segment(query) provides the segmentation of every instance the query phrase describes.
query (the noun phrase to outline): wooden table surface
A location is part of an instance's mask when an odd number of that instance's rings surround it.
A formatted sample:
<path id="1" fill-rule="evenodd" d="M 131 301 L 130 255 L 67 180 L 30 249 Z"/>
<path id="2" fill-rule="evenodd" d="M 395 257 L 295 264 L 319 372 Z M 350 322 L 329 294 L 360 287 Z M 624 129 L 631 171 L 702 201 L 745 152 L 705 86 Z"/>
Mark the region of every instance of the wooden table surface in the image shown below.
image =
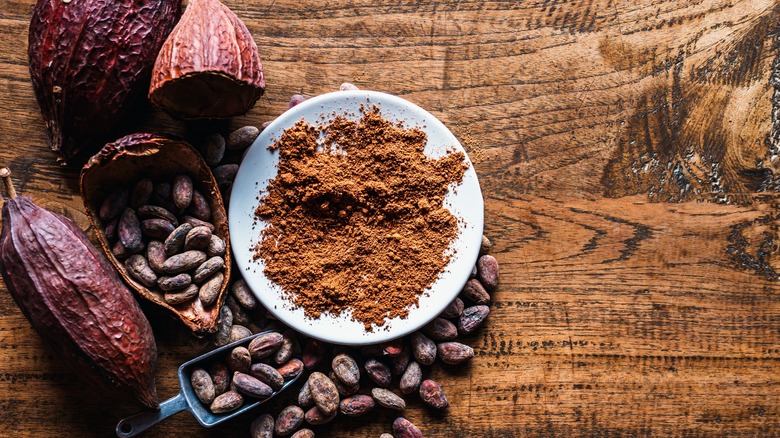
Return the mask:
<path id="1" fill-rule="evenodd" d="M 486 202 L 486 230 L 501 266 L 501 281 L 488 322 L 469 342 L 477 353 L 468 367 L 435 367 L 430 375 L 442 384 L 451 404 L 445 413 L 430 412 L 414 399 L 404 414 L 430 437 L 606 436 L 767 436 L 780 434 L 780 211 L 780 3 L 771 0 L 377 1 L 334 0 L 225 1 L 248 25 L 261 51 L 269 88 L 249 115 L 209 127 L 222 130 L 267 121 L 284 111 L 291 93 L 312 96 L 335 89 L 343 82 L 397 94 L 430 110 L 458 136 L 474 160 Z M 48 351 L 2 286 L 0 297 L 0 436 L 111 436 L 115 422 L 138 408 L 97 396 Z M 27 70 L 26 41 L 33 0 L 3 0 L 0 11 L 0 165 L 12 166 L 18 191 L 88 227 L 77 188 L 77 170 L 58 167 L 48 147 Z M 203 347 L 166 315 L 147 307 L 159 345 L 158 387 L 163 398 L 177 393 L 176 367 Z M 373 416 L 338 420 L 315 429 L 319 437 L 376 437 L 389 430 L 394 414 L 380 409 Z M 145 436 L 247 436 L 252 414 L 213 431 L 201 430 L 185 412 L 157 426 Z M 116 136 L 142 129 L 169 130 L 197 141 L 197 131 L 139 103 L 135 115 L 117 128 Z"/>

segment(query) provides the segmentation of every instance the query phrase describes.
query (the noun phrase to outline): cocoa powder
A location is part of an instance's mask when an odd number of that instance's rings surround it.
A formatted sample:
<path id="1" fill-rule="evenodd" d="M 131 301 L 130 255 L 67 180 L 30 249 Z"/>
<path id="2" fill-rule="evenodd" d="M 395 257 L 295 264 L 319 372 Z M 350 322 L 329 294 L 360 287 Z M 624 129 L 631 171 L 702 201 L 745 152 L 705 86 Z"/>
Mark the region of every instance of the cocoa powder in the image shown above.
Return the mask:
<path id="1" fill-rule="evenodd" d="M 428 136 L 419 128 L 405 129 L 384 119 L 376 108 L 363 110 L 359 121 L 338 117 L 317 127 L 301 121 L 286 131 L 273 146 L 280 154 L 278 171 L 256 211 L 256 217 L 269 223 L 256 247 L 255 259 L 262 258 L 266 264 L 265 275 L 282 288 L 296 306 L 302 307 L 308 317 L 316 318 L 326 311 L 338 315 L 346 311 L 369 330 L 383 325 L 388 318 L 405 317 L 424 291 L 434 282 L 449 261 L 448 247 L 458 234 L 457 220 L 442 204 L 449 187 L 460 182 L 468 165 L 462 152 L 451 152 L 439 158 L 430 158 L 423 153 Z M 316 141 L 324 133 L 324 144 Z"/>

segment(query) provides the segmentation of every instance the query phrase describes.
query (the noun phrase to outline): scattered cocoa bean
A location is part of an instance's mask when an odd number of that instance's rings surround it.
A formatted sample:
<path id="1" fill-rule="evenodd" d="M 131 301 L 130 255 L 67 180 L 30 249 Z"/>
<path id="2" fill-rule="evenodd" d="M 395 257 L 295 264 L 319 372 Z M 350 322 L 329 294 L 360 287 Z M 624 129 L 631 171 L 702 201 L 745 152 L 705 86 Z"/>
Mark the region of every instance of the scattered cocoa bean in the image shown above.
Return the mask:
<path id="1" fill-rule="evenodd" d="M 342 91 L 348 91 L 359 90 L 359 88 L 351 83 L 345 82 L 341 84 L 339 90 Z"/>
<path id="2" fill-rule="evenodd" d="M 209 307 L 216 302 L 222 285 L 224 281 L 224 275 L 222 272 L 218 272 L 202 284 L 199 290 L 198 295 L 201 302 L 203 303 L 204 307 Z"/>
<path id="3" fill-rule="evenodd" d="M 290 437 L 293 438 L 313 438 L 315 437 L 315 433 L 310 429 L 306 428 L 297 431 Z"/>
<path id="4" fill-rule="evenodd" d="M 174 179 L 172 186 L 172 200 L 177 209 L 181 211 L 185 210 L 191 204 L 193 189 L 193 184 L 191 178 L 186 175 L 177 175 Z"/>
<path id="5" fill-rule="evenodd" d="M 166 259 L 166 256 L 163 243 L 156 240 L 152 240 L 147 244 L 146 257 L 150 267 L 157 273 L 162 273 L 162 267 Z"/>
<path id="6" fill-rule="evenodd" d="M 209 228 L 204 226 L 195 226 L 187 234 L 185 238 L 184 249 L 185 251 L 192 250 L 205 250 L 208 246 L 210 241 L 210 237 L 212 234 Z"/>
<path id="7" fill-rule="evenodd" d="M 383 388 L 373 388 L 371 392 L 372 396 L 375 400 L 377 404 L 386 408 L 396 410 L 403 410 L 406 408 L 406 404 L 404 400 L 399 396 L 393 392 L 387 389 Z"/>
<path id="8" fill-rule="evenodd" d="M 257 308 L 258 302 L 254 295 L 249 288 L 245 281 L 242 278 L 235 281 L 231 289 L 232 294 L 235 300 L 244 308 L 248 310 L 253 310 Z"/>
<path id="9" fill-rule="evenodd" d="M 251 370 L 252 359 L 248 349 L 242 346 L 237 346 L 231 350 L 226 359 L 226 363 L 229 370 L 233 373 L 238 372 L 247 373 Z"/>
<path id="10" fill-rule="evenodd" d="M 393 432 L 395 438 L 423 438 L 422 432 L 412 423 L 408 420 L 402 417 L 399 417 L 394 420 L 393 425 Z"/>
<path id="11" fill-rule="evenodd" d="M 175 274 L 187 271 L 195 268 L 204 262 L 207 257 L 203 251 L 191 250 L 182 253 L 173 255 L 166 260 L 163 265 L 163 272 L 171 274 Z"/>
<path id="12" fill-rule="evenodd" d="M 333 382 L 337 389 L 338 394 L 342 397 L 347 397 L 351 396 L 355 394 L 359 391 L 359 384 L 351 385 L 346 385 L 337 378 L 335 374 L 331 371 L 328 376 Z"/>
<path id="13" fill-rule="evenodd" d="M 458 319 L 457 323 L 459 333 L 464 336 L 473 334 L 480 327 L 487 317 L 490 311 L 489 307 L 485 305 L 478 305 L 466 308 Z"/>
<path id="14" fill-rule="evenodd" d="M 284 385 L 284 378 L 273 366 L 260 362 L 251 364 L 249 372 L 250 375 L 256 378 L 270 387 L 275 391 L 278 391 Z"/>
<path id="15" fill-rule="evenodd" d="M 456 342 L 446 342 L 438 344 L 439 356 L 444 363 L 454 365 L 462 363 L 471 359 L 474 355 L 474 351 L 470 346 Z"/>
<path id="16" fill-rule="evenodd" d="M 295 332 L 292 330 L 286 330 L 282 333 L 283 339 L 282 343 L 279 348 L 276 352 L 274 356 L 274 363 L 280 365 L 289 361 L 292 357 L 297 344 L 297 340 Z"/>
<path id="17" fill-rule="evenodd" d="M 215 256 L 210 258 L 196 268 L 192 278 L 195 283 L 200 283 L 208 278 L 218 271 L 224 268 L 224 258 L 217 256 Z"/>
<path id="18" fill-rule="evenodd" d="M 141 255 L 136 254 L 129 257 L 124 264 L 129 275 L 141 283 L 148 287 L 153 286 L 157 280 L 157 276 L 150 266 L 145 258 Z"/>
<path id="19" fill-rule="evenodd" d="M 214 413 L 224 413 L 233 411 L 239 408 L 243 404 L 244 398 L 237 391 L 230 390 L 217 396 L 216 396 L 209 409 Z"/>
<path id="20" fill-rule="evenodd" d="M 136 209 L 148 203 L 151 198 L 154 186 L 151 180 L 147 178 L 144 178 L 136 182 L 130 193 L 129 202 L 129 206 Z"/>
<path id="21" fill-rule="evenodd" d="M 208 202 L 202 193 L 197 190 L 193 190 L 192 200 L 189 206 L 186 210 L 188 214 L 194 217 L 204 221 L 209 221 L 211 218 L 212 212 Z"/>
<path id="22" fill-rule="evenodd" d="M 303 352 L 302 359 L 306 369 L 310 370 L 316 368 L 322 360 L 324 356 L 325 351 L 325 347 L 318 341 L 310 339 L 305 343 Z"/>
<path id="23" fill-rule="evenodd" d="M 399 384 L 401 392 L 404 394 L 410 394 L 417 391 L 422 381 L 422 371 L 420 366 L 416 361 L 411 361 L 402 376 Z"/>
<path id="24" fill-rule="evenodd" d="M 475 304 L 486 304 L 490 302 L 491 298 L 487 291 L 480 282 L 478 279 L 469 279 L 459 294 L 464 299 L 474 303 Z"/>
<path id="25" fill-rule="evenodd" d="M 422 332 L 431 339 L 435 341 L 444 341 L 456 339 L 458 333 L 457 328 L 451 321 L 440 317 L 437 317 L 421 329 Z"/>
<path id="26" fill-rule="evenodd" d="M 221 189 L 226 186 L 232 185 L 240 165 L 234 164 L 225 164 L 217 167 L 213 170 L 213 174 L 220 188 Z"/>
<path id="27" fill-rule="evenodd" d="M 166 292 L 164 295 L 164 299 L 168 304 L 175 305 L 180 304 L 191 301 L 193 299 L 198 295 L 198 286 L 192 284 L 187 287 L 183 289 L 176 291 Z"/>
<path id="28" fill-rule="evenodd" d="M 379 438 L 394 438 L 392 434 L 386 433 L 382 433 Z"/>
<path id="29" fill-rule="evenodd" d="M 227 305 L 223 305 L 220 309 L 218 317 L 217 329 L 213 337 L 213 341 L 216 346 L 221 346 L 226 345 L 229 341 L 231 330 L 233 323 L 233 317 L 231 309 Z"/>
<path id="30" fill-rule="evenodd" d="M 190 223 L 193 227 L 200 226 L 204 226 L 208 228 L 213 234 L 214 230 L 214 225 L 211 223 L 197 218 L 189 215 L 183 215 L 181 219 L 182 223 Z"/>
<path id="31" fill-rule="evenodd" d="M 419 394 L 422 401 L 426 404 L 437 409 L 444 409 L 448 407 L 448 401 L 439 384 L 430 378 L 421 383 L 419 390 Z"/>
<path id="32" fill-rule="evenodd" d="M 215 234 L 212 234 L 210 238 L 209 244 L 206 250 L 207 254 L 212 257 L 215 256 L 224 256 L 226 252 L 226 246 L 225 241 Z"/>
<path id="33" fill-rule="evenodd" d="M 314 405 L 314 401 L 311 395 L 310 389 L 308 385 L 308 380 L 304 382 L 304 383 L 299 392 L 297 400 L 298 404 L 303 407 L 306 408 L 310 407 Z"/>
<path id="34" fill-rule="evenodd" d="M 127 250 L 133 253 L 141 251 L 143 247 L 142 234 L 139 220 L 134 210 L 130 208 L 126 208 L 122 211 L 117 230 L 119 239 Z"/>
<path id="35" fill-rule="evenodd" d="M 479 280 L 488 291 L 494 291 L 497 287 L 499 279 L 499 266 L 497 261 L 492 255 L 482 255 L 477 262 L 477 267 L 478 273 L 477 277 Z"/>
<path id="36" fill-rule="evenodd" d="M 157 284 L 159 288 L 165 291 L 170 291 L 175 290 L 182 289 L 189 286 L 192 282 L 191 276 L 186 273 L 182 273 L 171 277 L 161 277 L 157 280 Z"/>
<path id="37" fill-rule="evenodd" d="M 285 436 L 290 434 L 301 426 L 304 420 L 304 410 L 298 406 L 291 405 L 282 409 L 276 419 L 274 431 L 276 435 Z"/>
<path id="38" fill-rule="evenodd" d="M 469 279 L 475 279 L 477 276 L 477 268 L 475 264 L 472 268 L 471 273 L 470 271 Z"/>
<path id="39" fill-rule="evenodd" d="M 217 166 L 223 158 L 225 153 L 225 140 L 223 136 L 218 133 L 215 133 L 208 136 L 202 148 L 202 155 L 206 164 L 210 167 Z"/>
<path id="40" fill-rule="evenodd" d="M 360 379 L 360 371 L 357 362 L 350 356 L 346 354 L 338 354 L 332 361 L 332 369 L 337 379 L 345 385 L 348 386 L 353 386 L 358 384 Z"/>
<path id="41" fill-rule="evenodd" d="M 99 209 L 99 216 L 102 220 L 107 221 L 116 217 L 124 210 L 127 205 L 128 199 L 128 194 L 127 190 L 119 190 L 108 196 L 101 205 Z"/>
<path id="42" fill-rule="evenodd" d="M 273 389 L 268 385 L 251 375 L 236 371 L 233 375 L 233 384 L 241 394 L 258 399 L 265 399 L 269 397 L 273 394 Z"/>
<path id="43" fill-rule="evenodd" d="M 389 387 L 392 380 L 392 374 L 390 368 L 385 364 L 374 358 L 371 358 L 365 361 L 364 367 L 369 378 L 377 385 L 385 388 Z"/>
<path id="44" fill-rule="evenodd" d="M 192 371 L 190 379 L 196 397 L 204 404 L 209 405 L 213 402 L 216 396 L 215 387 L 211 377 L 208 372 L 201 368 L 197 368 Z"/>
<path id="45" fill-rule="evenodd" d="M 406 369 L 411 359 L 411 354 L 408 345 L 404 342 L 401 352 L 396 356 L 392 358 L 391 369 L 393 375 L 401 375 Z"/>
<path id="46" fill-rule="evenodd" d="M 283 341 L 283 336 L 277 332 L 269 332 L 252 339 L 248 347 L 249 352 L 254 360 L 259 360 L 269 356 L 275 352 L 281 345 Z"/>
<path id="47" fill-rule="evenodd" d="M 290 99 L 288 103 L 288 109 L 292 108 L 305 101 L 305 97 L 299 94 L 293 94 Z"/>
<path id="48" fill-rule="evenodd" d="M 462 313 L 464 309 L 464 304 L 462 300 L 458 297 L 457 297 L 441 312 L 440 316 L 444 318 L 455 318 L 459 317 Z"/>
<path id="49" fill-rule="evenodd" d="M 252 335 L 252 331 L 248 328 L 244 326 L 236 324 L 230 328 L 230 334 L 229 338 L 228 343 L 231 343 L 239 340 L 244 339 Z"/>
<path id="50" fill-rule="evenodd" d="M 484 255 L 489 253 L 491 249 L 492 245 L 491 241 L 483 234 L 479 252 L 480 255 Z"/>
<path id="51" fill-rule="evenodd" d="M 152 218 L 163 219 L 175 225 L 173 226 L 178 226 L 178 220 L 175 215 L 168 210 L 162 207 L 154 205 L 144 205 L 139 207 L 137 213 L 139 218 L 146 219 L 154 219 Z"/>
<path id="52" fill-rule="evenodd" d="M 339 408 L 340 412 L 348 416 L 358 416 L 366 414 L 374 408 L 375 404 L 374 400 L 371 396 L 363 395 L 357 395 L 340 400 Z"/>
<path id="53" fill-rule="evenodd" d="M 332 380 L 325 375 L 319 372 L 312 372 L 309 377 L 308 382 L 312 397 L 316 405 L 324 415 L 328 416 L 332 414 L 337 410 L 339 401 L 339 395 L 336 387 Z"/>
<path id="54" fill-rule="evenodd" d="M 275 423 L 274 418 L 269 414 L 263 414 L 254 420 L 250 425 L 250 432 L 251 438 L 273 438 L 274 429 Z"/>
<path id="55" fill-rule="evenodd" d="M 226 144 L 227 149 L 234 150 L 244 150 L 250 146 L 260 134 L 260 130 L 254 126 L 245 126 L 230 133 L 227 139 Z"/>
<path id="56" fill-rule="evenodd" d="M 252 318 L 246 310 L 241 307 L 233 297 L 230 293 L 225 299 L 225 303 L 231 310 L 233 314 L 234 323 L 235 323 L 247 326 L 251 324 Z"/>
<path id="57" fill-rule="evenodd" d="M 425 335 L 419 332 L 416 332 L 411 335 L 411 342 L 413 357 L 422 365 L 430 365 L 435 361 L 437 353 L 437 348 L 435 343 Z"/>
<path id="58" fill-rule="evenodd" d="M 395 340 L 389 341 L 382 344 L 381 345 L 383 356 L 395 357 L 399 355 L 403 350 L 404 345 L 401 339 L 397 339 Z"/>
<path id="59" fill-rule="evenodd" d="M 309 424 L 314 425 L 319 425 L 326 424 L 333 420 L 339 411 L 335 411 L 329 415 L 327 415 L 320 410 L 317 406 L 313 406 L 307 410 L 304 416 L 305 421 Z"/>

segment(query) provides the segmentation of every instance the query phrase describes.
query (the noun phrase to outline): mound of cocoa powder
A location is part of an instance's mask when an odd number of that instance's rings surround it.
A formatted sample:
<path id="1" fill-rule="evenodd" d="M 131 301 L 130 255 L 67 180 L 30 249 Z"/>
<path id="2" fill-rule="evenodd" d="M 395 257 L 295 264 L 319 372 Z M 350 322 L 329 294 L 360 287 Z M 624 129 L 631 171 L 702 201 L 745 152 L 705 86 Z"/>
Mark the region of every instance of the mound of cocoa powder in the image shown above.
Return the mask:
<path id="1" fill-rule="evenodd" d="M 405 317 L 427 287 L 433 283 L 449 261 L 448 247 L 458 234 L 457 220 L 442 204 L 450 185 L 460 183 L 468 166 L 463 152 L 451 152 L 439 158 L 429 158 L 422 152 L 428 139 L 421 129 L 405 129 L 384 119 L 376 107 L 363 110 L 359 121 L 338 117 L 317 127 L 301 121 L 286 131 L 273 146 L 280 153 L 278 171 L 256 211 L 256 217 L 269 223 L 256 247 L 255 259 L 262 258 L 266 264 L 265 275 L 283 288 L 295 305 L 303 308 L 307 316 L 315 318 L 325 311 L 337 314 L 349 309 L 354 319 L 363 323 L 368 330 L 384 325 L 386 318 Z M 320 133 L 324 133 L 324 144 L 317 144 Z"/>

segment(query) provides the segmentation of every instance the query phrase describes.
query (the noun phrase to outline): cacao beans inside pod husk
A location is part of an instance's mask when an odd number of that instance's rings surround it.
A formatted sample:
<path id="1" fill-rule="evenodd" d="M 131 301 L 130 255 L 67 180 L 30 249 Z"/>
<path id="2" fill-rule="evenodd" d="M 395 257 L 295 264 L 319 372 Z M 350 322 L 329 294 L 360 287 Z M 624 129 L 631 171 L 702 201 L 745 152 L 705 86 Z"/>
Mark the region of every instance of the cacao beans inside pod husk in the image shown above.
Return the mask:
<path id="1" fill-rule="evenodd" d="M 34 91 L 45 122 L 50 147 L 59 153 L 63 162 L 78 157 L 84 159 L 99 149 L 105 141 L 105 137 L 135 97 L 147 88 L 150 73 L 160 48 L 173 28 L 180 13 L 179 0 L 127 0 L 121 1 L 87 0 L 70 1 L 54 0 L 38 0 L 33 12 L 29 30 L 28 60 Z"/>
<path id="2" fill-rule="evenodd" d="M 127 136 L 107 145 L 89 160 L 82 170 L 80 184 L 84 204 L 92 224 L 97 231 L 98 239 L 106 254 L 128 284 L 143 297 L 169 310 L 197 335 L 201 336 L 216 331 L 219 310 L 225 298 L 231 269 L 228 224 L 227 217 L 218 186 L 209 168 L 195 148 L 185 141 L 148 133 L 140 133 Z M 156 286 L 148 287 L 130 276 L 124 263 L 113 255 L 110 243 L 105 234 L 106 226 L 99 216 L 100 204 L 112 193 L 133 186 L 139 179 L 148 178 L 153 181 L 171 181 L 175 175 L 188 175 L 195 186 L 204 195 L 211 209 L 214 233 L 224 240 L 227 246 L 225 253 L 224 279 L 218 293 L 216 301 L 212 305 L 205 307 L 199 298 L 175 305 L 169 304 L 165 299 L 165 291 Z"/>
<path id="3" fill-rule="evenodd" d="M 54 356 L 70 364 L 76 374 L 106 390 L 114 397 L 132 395 L 145 406 L 155 408 L 159 407 L 155 382 L 155 374 L 157 350 L 151 327 L 128 288 L 124 285 L 105 256 L 94 247 L 84 232 L 69 219 L 39 207 L 29 197 L 19 196 L 6 200 L 2 210 L 3 228 L 0 237 L 0 270 L 8 290 L 35 330 L 52 345 Z"/>
<path id="4" fill-rule="evenodd" d="M 244 114 L 250 110 L 266 89 L 262 66 L 255 41 L 242 21 L 229 9 L 218 0 L 190 0 L 182 17 L 163 45 L 155 62 L 148 96 L 152 103 L 175 117 L 183 119 L 216 118 L 227 118 Z"/>

